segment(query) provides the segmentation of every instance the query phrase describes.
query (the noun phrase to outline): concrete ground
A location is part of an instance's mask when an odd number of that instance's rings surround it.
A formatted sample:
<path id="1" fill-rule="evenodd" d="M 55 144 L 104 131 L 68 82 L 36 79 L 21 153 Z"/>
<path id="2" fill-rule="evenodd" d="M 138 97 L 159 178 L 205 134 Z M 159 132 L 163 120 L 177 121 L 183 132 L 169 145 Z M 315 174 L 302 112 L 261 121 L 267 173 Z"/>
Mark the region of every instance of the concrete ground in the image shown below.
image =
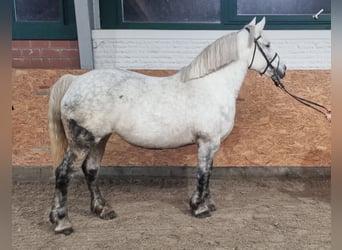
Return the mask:
<path id="1" fill-rule="evenodd" d="M 191 216 L 188 209 L 188 200 L 195 186 L 195 180 L 190 178 L 137 178 L 118 178 L 112 179 L 102 178 L 101 183 L 103 194 L 119 216 L 113 220 L 105 221 L 98 218 L 90 212 L 90 201 L 87 188 L 81 176 L 74 176 L 69 189 L 69 216 L 73 224 L 74 234 L 67 236 L 55 234 L 48 220 L 48 216 L 53 198 L 54 186 L 53 182 L 13 182 L 12 219 L 12 239 L 13 249 L 130 249 L 270 249 L 331 249 L 331 216 L 330 193 L 330 178 L 326 176 L 308 177 L 277 177 L 237 176 L 211 179 L 211 190 L 217 209 L 210 218 L 200 219 Z"/>

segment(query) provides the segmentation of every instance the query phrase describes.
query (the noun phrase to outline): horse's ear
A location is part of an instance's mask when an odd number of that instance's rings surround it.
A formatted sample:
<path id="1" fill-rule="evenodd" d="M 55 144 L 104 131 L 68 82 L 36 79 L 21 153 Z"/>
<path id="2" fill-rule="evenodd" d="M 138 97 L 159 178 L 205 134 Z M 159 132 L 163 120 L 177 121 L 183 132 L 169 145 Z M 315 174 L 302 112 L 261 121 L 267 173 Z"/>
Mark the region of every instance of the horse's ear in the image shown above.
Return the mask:
<path id="1" fill-rule="evenodd" d="M 254 17 L 249 24 L 245 25 L 248 26 L 255 26 L 256 24 L 256 17 Z"/>
<path id="2" fill-rule="evenodd" d="M 256 32 L 258 32 L 258 33 L 262 31 L 264 28 L 266 23 L 266 19 L 265 16 L 264 16 L 261 21 L 257 23 L 255 27 L 256 27 Z"/>
<path id="3" fill-rule="evenodd" d="M 249 35 L 248 47 L 251 47 L 253 45 L 255 37 L 255 26 L 253 25 L 250 25 L 245 27 L 248 27 Z"/>

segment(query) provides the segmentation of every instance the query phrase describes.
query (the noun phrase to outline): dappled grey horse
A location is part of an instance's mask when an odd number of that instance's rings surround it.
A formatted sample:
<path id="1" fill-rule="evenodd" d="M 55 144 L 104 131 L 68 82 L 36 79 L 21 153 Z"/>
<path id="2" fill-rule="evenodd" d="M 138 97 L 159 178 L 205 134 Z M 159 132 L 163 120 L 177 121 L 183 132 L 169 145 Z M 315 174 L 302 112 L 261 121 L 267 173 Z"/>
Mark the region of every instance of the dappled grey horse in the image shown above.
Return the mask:
<path id="1" fill-rule="evenodd" d="M 71 173 L 74 168 L 82 167 L 91 196 L 91 211 L 105 219 L 113 219 L 116 214 L 100 192 L 97 182 L 100 164 L 108 139 L 112 133 L 116 133 L 131 144 L 147 148 L 172 148 L 194 143 L 198 144 L 198 182 L 190 201 L 190 210 L 195 217 L 207 217 L 216 209 L 210 194 L 209 181 L 212 169 L 213 159 L 222 142 L 230 133 L 234 125 L 236 99 L 248 69 L 252 69 L 272 78 L 283 78 L 287 67 L 280 61 L 280 57 L 270 48 L 270 43 L 262 33 L 265 23 L 265 17 L 256 25 L 255 18 L 241 30 L 221 37 L 207 47 L 188 65 L 173 75 L 166 77 L 154 77 L 120 69 L 94 70 L 78 76 L 64 75 L 56 82 L 51 91 L 49 103 L 49 130 L 55 169 L 56 182 L 54 200 L 50 215 L 50 221 L 55 225 L 55 233 L 70 234 L 73 230 L 68 217 L 67 200 L 67 192 Z"/>

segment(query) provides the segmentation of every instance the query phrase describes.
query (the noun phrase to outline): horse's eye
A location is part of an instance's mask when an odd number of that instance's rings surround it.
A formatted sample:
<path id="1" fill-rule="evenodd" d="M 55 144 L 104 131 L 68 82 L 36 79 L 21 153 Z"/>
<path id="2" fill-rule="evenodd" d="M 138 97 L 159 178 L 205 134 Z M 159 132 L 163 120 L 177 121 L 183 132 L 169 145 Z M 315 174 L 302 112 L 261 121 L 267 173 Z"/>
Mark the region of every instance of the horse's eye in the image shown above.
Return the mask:
<path id="1" fill-rule="evenodd" d="M 268 42 L 265 46 L 266 48 L 270 48 L 271 44 L 269 43 Z"/>

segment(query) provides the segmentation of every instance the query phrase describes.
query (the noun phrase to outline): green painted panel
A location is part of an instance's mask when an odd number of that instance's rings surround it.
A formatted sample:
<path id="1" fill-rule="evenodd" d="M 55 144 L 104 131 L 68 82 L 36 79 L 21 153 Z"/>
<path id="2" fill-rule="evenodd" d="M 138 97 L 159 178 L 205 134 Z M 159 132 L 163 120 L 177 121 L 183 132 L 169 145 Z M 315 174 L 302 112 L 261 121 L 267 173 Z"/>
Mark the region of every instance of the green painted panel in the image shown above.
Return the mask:
<path id="1" fill-rule="evenodd" d="M 221 23 L 169 23 L 123 22 L 122 7 L 122 1 L 118 0 L 114 1 L 110 0 L 100 0 L 101 26 L 104 29 L 152 29 L 175 30 L 216 30 L 239 29 L 251 20 L 255 16 L 247 15 L 237 15 L 237 0 L 221 0 Z M 314 30 L 327 29 L 331 29 L 331 17 L 329 13 L 325 15 L 321 15 L 318 20 L 314 20 L 311 15 L 267 15 L 267 24 L 266 29 L 281 30 L 287 29 L 296 30 L 306 30 L 310 29 Z M 261 19 L 261 15 L 257 18 Z"/>
<path id="2" fill-rule="evenodd" d="M 60 0 L 60 16 L 59 20 L 55 21 L 17 21 L 16 18 L 15 8 L 14 4 L 16 3 L 12 0 L 12 37 L 14 40 L 33 39 L 37 39 L 41 40 L 48 39 L 77 39 L 77 33 L 75 17 L 74 5 L 73 1 L 67 0 Z"/>

